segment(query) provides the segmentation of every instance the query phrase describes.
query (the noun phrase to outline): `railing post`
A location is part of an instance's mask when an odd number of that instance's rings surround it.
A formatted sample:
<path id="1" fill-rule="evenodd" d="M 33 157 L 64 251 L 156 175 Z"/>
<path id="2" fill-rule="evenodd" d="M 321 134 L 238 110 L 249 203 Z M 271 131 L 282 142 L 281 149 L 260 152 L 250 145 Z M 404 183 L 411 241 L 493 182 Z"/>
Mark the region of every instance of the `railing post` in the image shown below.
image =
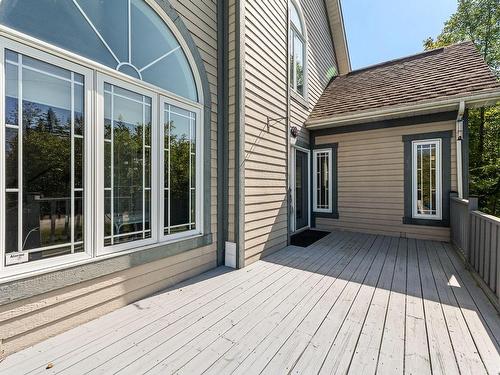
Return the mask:
<path id="1" fill-rule="evenodd" d="M 472 228 L 472 211 L 478 210 L 478 198 L 470 195 L 469 200 L 468 207 L 467 230 L 467 234 L 466 243 L 468 247 L 467 252 L 468 256 L 467 258 L 470 264 L 472 264 L 474 269 L 476 268 L 475 260 L 472 259 L 472 256 L 474 256 L 477 249 L 474 248 L 474 244 L 472 242 L 475 240 L 475 236 L 479 233 L 475 233 L 475 228 Z M 470 250 L 474 249 L 474 253 Z"/>
<path id="2" fill-rule="evenodd" d="M 478 210 L 478 198 L 476 197 L 471 197 L 473 196 L 469 197 L 469 206 L 468 204 L 469 211 L 473 211 Z"/>
<path id="3" fill-rule="evenodd" d="M 457 225 L 460 221 L 456 219 L 459 214 L 456 209 L 456 206 L 454 201 L 453 200 L 454 197 L 458 197 L 458 193 L 453 191 L 451 191 L 449 196 L 450 204 L 449 202 L 450 212 L 450 239 L 453 244 L 459 247 L 464 245 L 457 243 L 458 228 Z"/>

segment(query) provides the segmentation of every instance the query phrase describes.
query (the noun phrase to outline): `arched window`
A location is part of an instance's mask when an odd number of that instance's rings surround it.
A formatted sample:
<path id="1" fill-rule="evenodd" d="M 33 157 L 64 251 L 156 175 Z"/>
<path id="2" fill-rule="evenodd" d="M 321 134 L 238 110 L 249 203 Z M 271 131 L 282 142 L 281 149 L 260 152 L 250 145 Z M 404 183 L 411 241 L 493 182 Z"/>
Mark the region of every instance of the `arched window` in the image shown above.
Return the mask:
<path id="1" fill-rule="evenodd" d="M 203 201 L 202 144 L 203 104 L 191 60 L 176 29 L 155 11 L 148 0 L 2 0 L 0 4 L 0 60 L 4 67 L 4 86 L 0 138 L 0 182 L 1 194 L 0 243 L 0 277 L 26 271 L 128 249 L 141 248 L 201 234 L 201 205 Z"/>
<path id="2" fill-rule="evenodd" d="M 0 4 L 0 24 L 4 25 L 115 69 L 136 78 L 140 79 L 183 97 L 197 101 L 196 85 L 187 59 L 178 41 L 167 25 L 144 0 L 120 0 L 116 1 L 90 0 L 2 0 Z"/>
<path id="3" fill-rule="evenodd" d="M 290 54 L 290 85 L 295 92 L 302 96 L 305 96 L 305 79 L 306 72 L 305 68 L 306 62 L 306 42 L 304 21 L 298 6 L 295 1 L 290 1 L 290 49 L 289 47 Z"/>

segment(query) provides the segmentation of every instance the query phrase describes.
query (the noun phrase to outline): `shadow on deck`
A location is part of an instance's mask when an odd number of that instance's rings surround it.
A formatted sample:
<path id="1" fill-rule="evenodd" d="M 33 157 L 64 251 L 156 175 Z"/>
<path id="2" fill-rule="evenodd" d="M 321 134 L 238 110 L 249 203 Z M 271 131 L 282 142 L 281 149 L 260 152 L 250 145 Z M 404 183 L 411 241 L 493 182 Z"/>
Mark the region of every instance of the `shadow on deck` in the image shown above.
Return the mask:
<path id="1" fill-rule="evenodd" d="M 467 271 L 450 245 L 443 243 L 346 232 L 334 232 L 307 248 L 288 247 L 241 270 L 235 271 L 221 267 L 189 280 L 154 296 L 142 300 L 8 357 L 0 366 L 0 373 L 11 374 L 38 373 L 118 373 L 130 374 L 151 373 L 222 374 L 351 373 L 355 374 L 392 373 L 496 373 L 500 370 L 500 321 L 498 313 Z"/>

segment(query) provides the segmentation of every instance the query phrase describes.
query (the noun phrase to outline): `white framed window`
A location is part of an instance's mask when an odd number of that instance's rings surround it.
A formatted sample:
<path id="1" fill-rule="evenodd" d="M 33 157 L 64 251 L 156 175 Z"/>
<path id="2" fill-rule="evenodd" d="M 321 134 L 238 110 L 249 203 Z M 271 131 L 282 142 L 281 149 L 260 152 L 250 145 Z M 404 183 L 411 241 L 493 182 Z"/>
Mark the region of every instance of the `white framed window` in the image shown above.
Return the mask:
<path id="1" fill-rule="evenodd" d="M 201 183 L 202 179 L 200 159 L 195 156 L 201 154 L 202 146 L 201 128 L 197 125 L 201 117 L 201 111 L 174 100 L 161 97 L 160 102 L 160 157 L 161 163 L 164 167 L 162 171 L 160 184 L 163 203 L 160 208 L 161 225 L 160 232 L 161 238 L 177 239 L 201 232 L 202 204 L 202 192 Z"/>
<path id="2" fill-rule="evenodd" d="M 93 88 L 92 71 L 83 67 L 5 39 L 0 39 L 3 86 L 1 148 L 1 183 L 2 197 L 0 201 L 2 244 L 3 253 L 1 267 L 22 272 L 36 264 L 40 267 L 52 264 L 54 259 L 66 260 L 85 259 L 91 252 L 91 235 L 87 228 L 92 208 L 89 166 L 92 162 L 91 151 L 92 131 L 91 122 L 91 96 Z"/>
<path id="3" fill-rule="evenodd" d="M 290 85 L 293 90 L 302 97 L 306 97 L 306 33 L 303 16 L 299 4 L 292 0 L 289 7 L 290 11 L 289 59 L 290 71 Z"/>
<path id="4" fill-rule="evenodd" d="M 156 216 L 157 174 L 157 160 L 154 156 L 158 154 L 156 143 L 158 126 L 157 113 L 157 94 L 133 84 L 98 73 L 97 84 L 98 105 L 97 110 L 98 120 L 97 159 L 99 163 L 97 171 L 97 181 L 99 186 L 97 194 L 97 212 L 98 254 L 113 252 L 154 243 L 157 239 L 157 232 L 152 223 Z"/>
<path id="5" fill-rule="evenodd" d="M 33 11 L 37 1 L 20 2 L 7 0 L 0 4 L 0 76 L 2 95 L 0 109 L 0 241 L 0 279 L 60 266 L 126 250 L 135 251 L 203 234 L 203 97 L 196 84 L 199 79 L 175 34 L 145 0 L 124 0 L 119 11 L 101 1 L 91 5 L 79 0 L 65 2 L 48 13 L 64 13 L 61 22 L 69 22 L 77 28 L 84 26 L 94 36 L 82 35 L 87 43 L 70 44 L 67 35 L 36 34 L 42 29 L 28 28 L 11 16 Z M 128 28 L 123 40 L 114 40 L 99 13 L 110 15 L 112 23 L 121 23 L 115 18 L 124 16 Z M 166 47 L 166 51 L 146 47 L 152 41 Z M 117 61 L 103 59 L 108 54 Z M 148 36 L 148 42 L 139 42 Z"/>
<path id="6" fill-rule="evenodd" d="M 442 179 L 442 172 L 441 139 L 426 140 L 412 141 L 412 214 L 413 218 L 426 219 L 441 220 L 442 216 L 442 203 L 441 199 Z"/>
<path id="7" fill-rule="evenodd" d="M 332 149 L 318 149 L 313 151 L 313 211 L 317 212 L 332 213 Z"/>

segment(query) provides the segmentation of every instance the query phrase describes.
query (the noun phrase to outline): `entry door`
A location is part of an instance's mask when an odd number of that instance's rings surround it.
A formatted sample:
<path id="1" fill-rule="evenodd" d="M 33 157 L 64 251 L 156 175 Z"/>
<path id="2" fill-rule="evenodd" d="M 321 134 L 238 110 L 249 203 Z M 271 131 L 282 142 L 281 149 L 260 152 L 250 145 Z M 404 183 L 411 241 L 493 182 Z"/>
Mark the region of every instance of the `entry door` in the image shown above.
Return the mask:
<path id="1" fill-rule="evenodd" d="M 309 195 L 308 186 L 309 186 L 308 181 L 308 153 L 296 149 L 295 162 L 295 230 L 299 230 L 307 226 L 308 226 L 309 207 L 308 200 Z"/>

